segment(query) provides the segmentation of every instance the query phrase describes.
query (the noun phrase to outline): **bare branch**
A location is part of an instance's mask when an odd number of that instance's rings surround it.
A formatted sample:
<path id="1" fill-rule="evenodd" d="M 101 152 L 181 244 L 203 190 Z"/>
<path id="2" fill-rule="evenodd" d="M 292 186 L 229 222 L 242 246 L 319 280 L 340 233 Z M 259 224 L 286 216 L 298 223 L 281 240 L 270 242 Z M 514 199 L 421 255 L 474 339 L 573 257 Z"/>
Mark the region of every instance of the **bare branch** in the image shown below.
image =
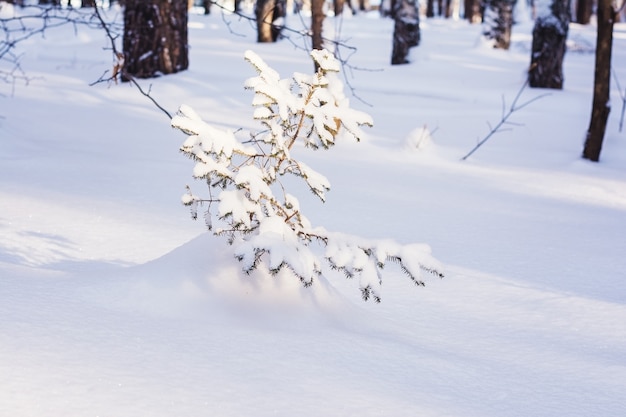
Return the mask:
<path id="1" fill-rule="evenodd" d="M 492 137 L 494 134 L 512 129 L 503 129 L 503 125 L 510 125 L 519 126 L 520 124 L 513 123 L 508 121 L 509 117 L 514 113 L 536 101 L 551 94 L 548 93 L 542 94 L 531 99 L 521 104 L 517 104 L 529 82 L 527 80 L 522 86 L 516 95 L 508 111 L 502 115 L 502 117 L 498 123 L 492 128 L 489 122 L 490 130 L 487 135 L 476 144 L 466 155 L 461 158 L 462 162 L 470 156 Z M 503 110 L 505 107 L 503 97 Z"/>
<path id="2" fill-rule="evenodd" d="M 132 75 L 126 72 L 124 54 L 118 50 L 116 43 L 119 35 L 111 29 L 111 23 L 107 22 L 103 17 L 98 6 L 94 7 L 94 14 L 99 22 L 99 26 L 104 29 L 105 33 L 111 44 L 111 49 L 114 59 L 113 69 L 110 76 L 106 77 L 109 71 L 105 71 L 101 77 L 90 85 L 94 85 L 103 82 L 113 82 L 117 84 L 118 80 L 118 77 L 129 82 L 135 86 L 142 95 L 146 97 L 160 110 L 170 119 L 172 119 L 172 115 L 153 97 L 151 95 L 151 85 L 146 92 Z"/>

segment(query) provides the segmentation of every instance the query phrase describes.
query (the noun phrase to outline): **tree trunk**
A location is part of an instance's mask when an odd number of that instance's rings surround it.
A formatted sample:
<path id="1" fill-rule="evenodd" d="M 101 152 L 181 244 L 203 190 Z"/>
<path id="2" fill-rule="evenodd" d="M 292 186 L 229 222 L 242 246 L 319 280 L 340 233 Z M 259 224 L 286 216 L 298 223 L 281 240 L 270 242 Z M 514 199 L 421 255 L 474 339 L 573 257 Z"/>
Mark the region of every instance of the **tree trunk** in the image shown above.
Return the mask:
<path id="1" fill-rule="evenodd" d="M 333 0 L 333 4 L 334 14 L 336 16 L 340 16 L 343 12 L 345 0 Z"/>
<path id="2" fill-rule="evenodd" d="M 81 5 L 81 7 L 90 8 L 96 7 L 96 0 L 82 0 Z"/>
<path id="3" fill-rule="evenodd" d="M 175 73 L 187 69 L 189 64 L 188 59 L 187 19 L 188 13 L 186 0 L 127 0 L 124 15 L 124 24 L 123 47 L 125 63 L 122 80 L 126 81 L 130 80 L 124 74 L 140 78 L 150 78 L 165 74 Z"/>
<path id="4" fill-rule="evenodd" d="M 577 0 L 576 7 L 576 22 L 580 24 L 585 25 L 589 24 L 591 19 L 593 6 L 593 0 Z"/>
<path id="5" fill-rule="evenodd" d="M 481 0 L 464 0 L 464 13 L 465 19 L 472 23 L 479 23 L 482 21 Z"/>
<path id="6" fill-rule="evenodd" d="M 493 41 L 494 48 L 508 50 L 510 45 L 511 32 L 513 21 L 513 9 L 515 4 L 515 0 L 486 0 L 483 21 L 483 35 L 488 39 Z"/>
<path id="7" fill-rule="evenodd" d="M 445 18 L 449 18 L 452 17 L 452 0 L 445 0 L 445 6 L 444 16 Z"/>
<path id="8" fill-rule="evenodd" d="M 408 57 L 409 49 L 419 44 L 420 40 L 419 13 L 417 5 L 417 0 L 395 0 L 392 4 L 392 16 L 395 22 L 394 26 L 393 41 L 393 46 L 391 64 L 394 65 L 405 64 L 409 62 Z"/>
<path id="9" fill-rule="evenodd" d="M 610 74 L 614 19 L 617 12 L 613 9 L 612 0 L 598 0 L 597 15 L 597 35 L 593 101 L 590 125 L 586 135 L 583 153 L 583 158 L 588 159 L 595 162 L 599 161 L 601 151 L 610 109 Z"/>
<path id="10" fill-rule="evenodd" d="M 257 0 L 255 10 L 257 25 L 257 42 L 264 43 L 275 42 L 279 37 L 282 28 L 283 27 L 275 24 L 278 19 L 286 16 L 286 11 L 285 0 Z"/>
<path id="11" fill-rule="evenodd" d="M 566 50 L 566 43 L 569 25 L 569 0 L 553 0 L 552 6 L 547 14 L 538 17 L 534 23 L 531 60 L 528 77 L 529 87 L 540 88 L 563 89 L 563 61 Z"/>
<path id="12" fill-rule="evenodd" d="M 312 50 L 319 50 L 323 49 L 323 38 L 322 33 L 323 29 L 324 13 L 323 8 L 324 4 L 324 0 L 311 0 L 311 7 L 312 19 L 311 23 L 312 41 Z"/>
<path id="13" fill-rule="evenodd" d="M 205 15 L 209 15 L 211 11 L 212 0 L 202 0 L 202 4 L 204 9 L 204 13 Z"/>
<path id="14" fill-rule="evenodd" d="M 255 10 L 257 26 L 257 42 L 262 43 L 268 43 L 274 41 L 272 34 L 272 18 L 275 5 L 275 0 L 257 0 Z"/>
<path id="15" fill-rule="evenodd" d="M 434 12 L 434 0 L 427 0 L 426 12 L 426 16 L 427 18 L 431 18 L 434 17 L 435 13 Z"/>

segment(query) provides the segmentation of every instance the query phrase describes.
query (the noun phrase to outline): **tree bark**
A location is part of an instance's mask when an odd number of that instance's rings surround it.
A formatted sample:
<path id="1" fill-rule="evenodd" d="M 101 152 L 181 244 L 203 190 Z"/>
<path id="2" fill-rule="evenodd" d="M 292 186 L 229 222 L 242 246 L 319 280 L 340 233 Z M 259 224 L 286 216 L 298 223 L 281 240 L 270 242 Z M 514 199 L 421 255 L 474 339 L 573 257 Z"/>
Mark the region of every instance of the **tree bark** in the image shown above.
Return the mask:
<path id="1" fill-rule="evenodd" d="M 434 12 L 434 0 L 427 0 L 426 12 L 426 16 L 427 18 L 431 18 L 434 17 L 435 13 Z"/>
<path id="2" fill-rule="evenodd" d="M 562 89 L 564 80 L 563 73 L 563 61 L 566 50 L 566 43 L 569 25 L 569 0 L 553 0 L 550 12 L 537 18 L 534 25 L 531 58 L 531 63 L 528 75 L 529 86 L 536 88 Z"/>
<path id="3" fill-rule="evenodd" d="M 465 19 L 472 23 L 479 23 L 482 21 L 481 0 L 464 0 L 464 15 Z"/>
<path id="4" fill-rule="evenodd" d="M 513 19 L 513 9 L 515 4 L 515 0 L 486 0 L 483 21 L 484 26 L 483 31 L 483 35 L 488 39 L 494 42 L 493 46 L 497 49 L 509 49 Z"/>
<path id="5" fill-rule="evenodd" d="M 202 0 L 202 4 L 204 8 L 204 13 L 205 15 L 209 15 L 211 11 L 212 0 Z"/>
<path id="6" fill-rule="evenodd" d="M 420 40 L 419 15 L 417 4 L 417 0 L 394 0 L 392 4 L 392 16 L 394 20 L 393 46 L 391 64 L 396 65 L 409 63 L 408 57 L 409 49 L 419 44 Z"/>
<path id="7" fill-rule="evenodd" d="M 605 134 L 608 118 L 610 111 L 610 75 L 613 32 L 613 28 L 616 12 L 613 7 L 611 0 L 598 0 L 597 15 L 597 39 L 596 46 L 593 101 L 590 125 L 587 132 L 583 152 L 583 158 L 596 162 L 599 160 Z"/>
<path id="8" fill-rule="evenodd" d="M 286 13 L 285 0 L 257 0 L 255 10 L 257 25 L 257 42 L 264 43 L 276 42 L 278 40 L 282 27 L 275 24 L 278 18 L 285 17 Z"/>
<path id="9" fill-rule="evenodd" d="M 257 0 L 255 10 L 257 26 L 257 42 L 262 43 L 268 43 L 274 41 L 272 34 L 272 18 L 275 5 L 275 0 Z"/>
<path id="10" fill-rule="evenodd" d="M 576 22 L 580 24 L 585 25 L 589 24 L 591 19 L 593 6 L 593 0 L 577 0 L 576 7 Z"/>
<path id="11" fill-rule="evenodd" d="M 322 33 L 323 29 L 324 13 L 323 8 L 324 4 L 324 0 L 311 0 L 311 7 L 312 19 L 311 23 L 312 41 L 312 50 L 319 50 L 323 49 L 323 38 Z"/>
<path id="12" fill-rule="evenodd" d="M 156 77 L 162 74 L 170 74 L 187 69 L 189 64 L 188 57 L 188 44 L 187 23 L 188 13 L 186 0 L 127 0 L 124 15 L 124 26 L 123 47 L 125 64 L 122 78 L 125 82 L 129 80 L 124 74 L 140 78 L 149 78 Z"/>
<path id="13" fill-rule="evenodd" d="M 339 16 L 343 13 L 345 2 L 345 0 L 333 0 L 333 6 L 334 14 L 335 16 Z"/>

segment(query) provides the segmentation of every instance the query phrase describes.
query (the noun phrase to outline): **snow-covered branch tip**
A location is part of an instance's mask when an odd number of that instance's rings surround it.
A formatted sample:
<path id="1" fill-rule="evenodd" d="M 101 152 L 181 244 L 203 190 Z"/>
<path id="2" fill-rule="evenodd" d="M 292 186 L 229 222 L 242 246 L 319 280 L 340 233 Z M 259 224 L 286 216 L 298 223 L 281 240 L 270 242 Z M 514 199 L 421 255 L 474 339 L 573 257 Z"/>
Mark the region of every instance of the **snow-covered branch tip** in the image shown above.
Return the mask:
<path id="1" fill-rule="evenodd" d="M 261 267 L 274 274 L 284 269 L 308 287 L 321 275 L 324 260 L 331 269 L 341 271 L 348 277 L 359 277 L 362 298 L 380 301 L 382 272 L 388 262 L 397 263 L 412 281 L 419 285 L 424 285 L 421 275 L 424 271 L 442 277 L 442 267 L 431 255 L 427 245 L 401 245 L 387 240 L 371 241 L 354 236 L 329 232 L 322 228 L 313 228 L 301 209 L 298 199 L 287 190 L 281 179 L 289 175 L 301 178 L 309 190 L 323 202 L 330 187 L 328 178 L 292 156 L 298 142 L 303 148 L 328 149 L 345 136 L 359 141 L 364 135 L 362 126 L 373 126 L 373 121 L 369 115 L 351 108 L 338 75 L 342 66 L 329 51 L 319 50 L 311 53 L 319 69 L 312 75 L 296 73 L 289 79 L 283 79 L 253 51 L 245 52 L 245 58 L 258 73 L 244 82 L 244 86 L 253 92 L 253 117 L 262 126 L 258 131 L 250 132 L 222 130 L 205 123 L 192 108 L 182 105 L 170 125 L 189 136 L 179 150 L 195 162 L 192 176 L 208 185 L 209 197 L 199 197 L 188 187 L 182 201 L 191 208 L 192 218 L 197 218 L 199 208 L 203 208 L 206 225 L 214 234 L 228 237 L 228 243 L 235 245 L 234 255 L 248 274 Z M 323 255 L 318 255 L 309 247 L 314 240 L 326 248 Z"/>

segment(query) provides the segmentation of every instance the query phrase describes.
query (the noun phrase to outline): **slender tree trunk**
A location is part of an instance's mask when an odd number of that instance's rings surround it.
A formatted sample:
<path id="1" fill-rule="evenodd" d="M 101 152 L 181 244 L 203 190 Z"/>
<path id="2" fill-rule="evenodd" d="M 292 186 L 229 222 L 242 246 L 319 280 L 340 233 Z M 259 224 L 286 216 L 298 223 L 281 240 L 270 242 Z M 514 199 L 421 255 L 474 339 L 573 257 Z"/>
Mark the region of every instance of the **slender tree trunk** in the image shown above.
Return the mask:
<path id="1" fill-rule="evenodd" d="M 589 24 L 591 19 L 593 6 L 593 0 L 577 0 L 576 7 L 576 22 L 580 24 L 585 25 Z"/>
<path id="2" fill-rule="evenodd" d="M 427 0 L 426 12 L 426 16 L 427 18 L 431 18 L 434 17 L 435 13 L 434 12 L 434 0 Z"/>
<path id="3" fill-rule="evenodd" d="M 528 77 L 530 87 L 540 88 L 563 89 L 563 61 L 566 50 L 566 43 L 569 25 L 569 0 L 553 0 L 550 11 L 546 14 L 538 17 L 535 21 L 533 33 L 531 60 Z"/>
<path id="4" fill-rule="evenodd" d="M 324 4 L 324 0 L 311 0 L 311 7 L 312 19 L 311 23 L 312 41 L 312 50 L 320 50 L 324 48 L 323 42 L 323 38 L 322 34 L 323 28 L 323 22 L 325 18 L 323 8 Z"/>
<path id="5" fill-rule="evenodd" d="M 276 0 L 257 0 L 255 10 L 257 26 L 257 42 L 264 43 L 274 42 L 272 31 L 272 25 L 274 9 L 276 4 Z"/>
<path id="6" fill-rule="evenodd" d="M 475 23 L 479 23 L 482 21 L 481 0 L 464 0 L 464 15 L 466 20 L 473 24 Z"/>
<path id="7" fill-rule="evenodd" d="M 123 47 L 125 63 L 124 68 L 124 73 L 139 78 L 150 78 L 165 74 L 173 73 L 187 69 L 189 64 L 188 57 L 187 22 L 188 13 L 186 0 L 127 0 L 124 15 L 124 26 Z M 122 76 L 123 81 L 128 81 L 127 77 Z"/>
<path id="8" fill-rule="evenodd" d="M 278 19 L 286 17 L 286 0 L 257 0 L 255 11 L 257 24 L 257 41 L 260 43 L 265 43 L 276 42 L 280 35 L 283 26 L 278 24 L 277 23 Z"/>
<path id="9" fill-rule="evenodd" d="M 445 9 L 444 14 L 445 18 L 450 18 L 452 15 L 452 0 L 445 0 Z"/>
<path id="10" fill-rule="evenodd" d="M 345 0 L 333 0 L 333 4 L 334 14 L 336 16 L 340 16 L 343 12 L 344 8 Z"/>
<path id="11" fill-rule="evenodd" d="M 202 0 L 202 4 L 204 9 L 204 14 L 206 15 L 210 14 L 211 10 L 212 0 Z"/>
<path id="12" fill-rule="evenodd" d="M 613 28 L 616 12 L 613 7 L 611 0 L 598 0 L 597 17 L 597 35 L 593 101 L 590 125 L 586 135 L 583 153 L 583 158 L 588 159 L 595 162 L 599 161 L 601 151 L 610 109 L 610 75 L 613 32 Z"/>

